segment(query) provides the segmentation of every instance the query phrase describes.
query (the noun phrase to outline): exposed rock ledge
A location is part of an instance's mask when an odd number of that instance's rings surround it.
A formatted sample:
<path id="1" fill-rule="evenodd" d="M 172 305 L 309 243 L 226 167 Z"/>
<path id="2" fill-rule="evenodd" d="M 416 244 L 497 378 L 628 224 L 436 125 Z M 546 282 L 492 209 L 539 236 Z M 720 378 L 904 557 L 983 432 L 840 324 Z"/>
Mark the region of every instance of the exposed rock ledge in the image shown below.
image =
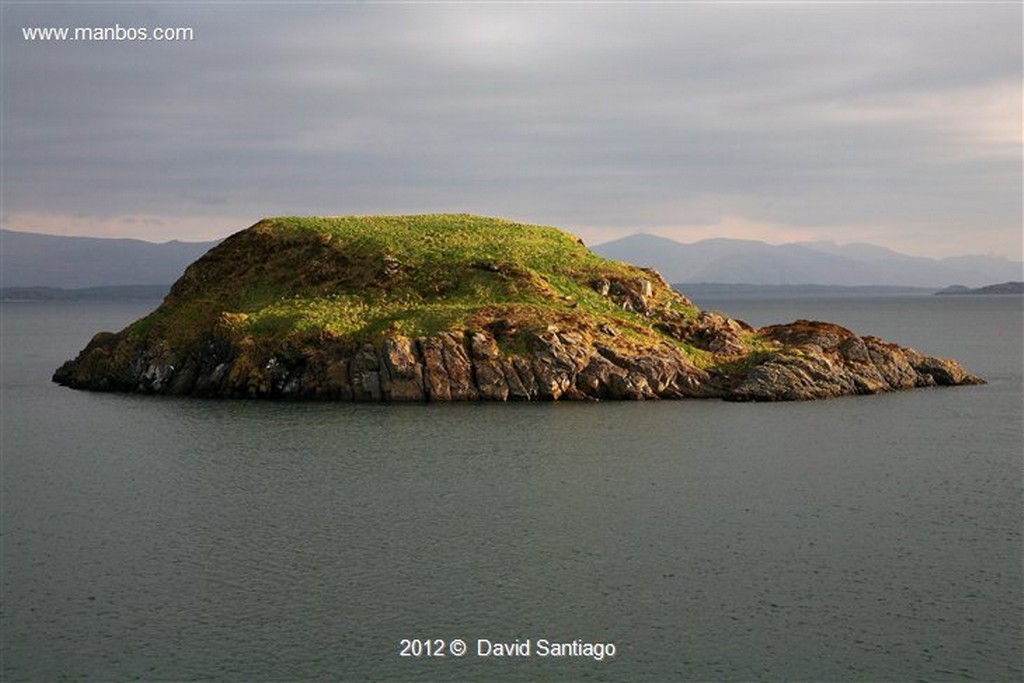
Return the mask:
<path id="1" fill-rule="evenodd" d="M 462 215 L 442 216 L 266 220 L 229 238 L 190 267 L 155 312 L 118 333 L 98 333 L 76 358 L 61 365 L 53 381 L 77 389 L 177 395 L 357 401 L 474 401 L 719 398 L 738 401 L 806 400 L 934 386 L 984 383 L 955 361 L 936 358 L 828 323 L 803 320 L 756 330 L 740 321 L 699 309 L 650 270 L 599 259 L 573 237 L 554 229 Z"/>
<path id="2" fill-rule="evenodd" d="M 785 344 L 784 349 L 763 355 L 754 366 L 699 369 L 685 356 L 667 345 L 659 352 L 629 356 L 601 344 L 588 345 L 577 335 L 552 331 L 533 335 L 529 354 L 505 355 L 489 332 L 446 332 L 423 338 L 392 337 L 377 345 L 366 344 L 353 356 L 307 356 L 284 353 L 272 355 L 262 368 L 241 367 L 238 349 L 212 340 L 176 365 L 158 348 L 125 348 L 126 342 L 111 334 L 98 334 L 76 360 L 65 363 L 54 375 L 54 381 L 70 387 L 90 390 L 202 396 L 291 398 L 351 401 L 428 401 L 724 398 L 739 401 L 807 400 L 924 387 L 983 383 L 955 361 L 936 358 L 872 337 L 859 337 L 839 325 L 801 320 L 794 323 L 763 328 L 760 332 Z M 124 374 L 102 372 L 105 359 L 131 353 Z"/>

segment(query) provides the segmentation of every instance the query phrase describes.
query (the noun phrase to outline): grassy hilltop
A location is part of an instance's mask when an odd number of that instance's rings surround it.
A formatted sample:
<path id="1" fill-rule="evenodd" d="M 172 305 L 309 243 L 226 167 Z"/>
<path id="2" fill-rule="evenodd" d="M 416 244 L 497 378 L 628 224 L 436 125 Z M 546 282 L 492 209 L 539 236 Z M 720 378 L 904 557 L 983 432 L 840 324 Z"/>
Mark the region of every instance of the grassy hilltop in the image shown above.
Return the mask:
<path id="1" fill-rule="evenodd" d="M 213 325 L 239 340 L 248 337 L 267 345 L 319 343 L 327 339 L 358 345 L 391 336 L 422 337 L 448 330 L 482 330 L 497 322 L 507 330 L 545 329 L 553 323 L 563 330 L 593 335 L 609 321 L 625 334 L 620 345 L 645 345 L 668 341 L 696 357 L 705 355 L 685 342 L 664 335 L 652 326 L 656 321 L 640 312 L 627 310 L 593 285 L 645 280 L 652 283 L 646 307 L 682 320 L 696 318 L 700 311 L 650 271 L 598 257 L 573 236 L 558 229 L 477 216 L 438 214 L 434 215 L 315 218 L 288 217 L 267 219 L 228 239 L 188 268 L 160 308 L 128 329 L 132 335 L 158 335 L 188 345 Z M 514 345 L 515 333 L 501 335 L 503 342 Z"/>

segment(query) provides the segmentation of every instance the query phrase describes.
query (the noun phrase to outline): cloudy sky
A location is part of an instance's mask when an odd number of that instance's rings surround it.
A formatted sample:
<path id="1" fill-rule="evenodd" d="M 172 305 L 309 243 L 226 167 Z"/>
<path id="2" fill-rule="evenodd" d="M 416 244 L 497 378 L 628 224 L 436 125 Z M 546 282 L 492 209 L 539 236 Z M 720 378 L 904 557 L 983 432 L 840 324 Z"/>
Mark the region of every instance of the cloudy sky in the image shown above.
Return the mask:
<path id="1" fill-rule="evenodd" d="M 1020 3 L 535 3 L 354 3 L 3 4 L 3 227 L 64 234 L 195 240 L 223 237 L 267 215 L 470 212 L 565 227 L 591 244 L 642 231 L 687 242 L 714 236 L 760 239 L 774 243 L 802 240 L 867 241 L 916 255 L 991 254 L 1021 259 L 1021 133 L 1022 7 Z M 22 29 L 34 27 L 193 27 L 195 40 L 175 43 L 26 41 Z"/>

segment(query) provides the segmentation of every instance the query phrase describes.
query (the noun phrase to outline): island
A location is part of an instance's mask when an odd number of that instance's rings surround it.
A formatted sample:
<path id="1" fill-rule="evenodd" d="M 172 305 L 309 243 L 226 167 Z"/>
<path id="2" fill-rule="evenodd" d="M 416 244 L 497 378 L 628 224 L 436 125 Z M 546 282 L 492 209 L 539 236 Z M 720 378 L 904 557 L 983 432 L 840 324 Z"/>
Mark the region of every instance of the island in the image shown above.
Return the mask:
<path id="1" fill-rule="evenodd" d="M 223 241 L 188 267 L 156 310 L 117 333 L 98 332 L 82 351 L 55 371 L 53 381 L 76 389 L 193 396 L 381 402 L 719 398 L 734 401 L 807 400 L 934 386 L 984 383 L 954 360 L 937 358 L 827 322 L 803 320 L 760 328 L 699 308 L 650 269 L 607 260 L 590 252 L 579 239 L 558 229 L 465 214 L 405 216 L 287 217 L 265 219 Z"/>
<path id="2" fill-rule="evenodd" d="M 936 292 L 937 295 L 1024 295 L 1024 282 L 1016 281 L 1009 281 L 1007 282 L 989 285 L 977 288 L 970 288 L 960 285 L 953 285 Z"/>

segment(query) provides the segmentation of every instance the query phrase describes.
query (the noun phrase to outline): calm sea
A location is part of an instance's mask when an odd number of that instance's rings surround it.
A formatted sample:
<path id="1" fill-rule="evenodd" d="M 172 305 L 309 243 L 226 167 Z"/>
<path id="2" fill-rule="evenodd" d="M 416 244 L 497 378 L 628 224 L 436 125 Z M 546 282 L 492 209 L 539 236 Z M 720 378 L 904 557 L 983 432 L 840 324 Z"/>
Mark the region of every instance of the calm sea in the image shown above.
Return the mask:
<path id="1" fill-rule="evenodd" d="M 2 308 L 2 680 L 19 681 L 584 680 L 1020 681 L 1022 674 L 1022 323 L 1020 298 L 922 296 L 846 299 L 697 301 L 759 325 L 805 317 L 831 320 L 939 355 L 955 356 L 989 380 L 988 385 L 806 403 L 761 405 L 691 402 L 507 405 L 343 405 L 211 401 L 91 394 L 56 387 L 48 377 L 99 329 L 117 329 L 148 311 L 152 304 L 5 303 Z M 541 657 L 539 640 L 614 644 L 614 657 Z M 530 657 L 477 656 L 478 640 L 530 643 Z M 402 639 L 443 640 L 448 657 L 401 657 Z M 454 638 L 468 644 L 465 657 L 450 656 Z"/>

